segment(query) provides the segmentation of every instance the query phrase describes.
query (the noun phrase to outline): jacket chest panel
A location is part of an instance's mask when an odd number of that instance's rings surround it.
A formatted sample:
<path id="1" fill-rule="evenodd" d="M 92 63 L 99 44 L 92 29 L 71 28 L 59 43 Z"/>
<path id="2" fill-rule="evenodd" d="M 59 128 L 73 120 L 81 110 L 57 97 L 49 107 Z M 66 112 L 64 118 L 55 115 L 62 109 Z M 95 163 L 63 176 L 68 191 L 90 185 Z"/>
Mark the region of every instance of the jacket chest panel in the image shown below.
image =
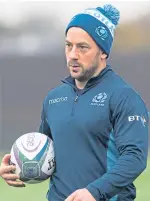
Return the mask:
<path id="1" fill-rule="evenodd" d="M 106 98 L 105 94 L 100 95 L 99 97 L 95 96 L 87 97 L 83 95 L 82 95 L 77 98 L 74 96 L 67 97 L 66 99 L 60 99 L 54 102 L 50 101 L 50 103 L 48 109 L 48 122 L 51 129 L 56 131 L 58 130 L 60 131 L 64 129 L 64 126 L 68 127 L 68 129 L 71 127 L 78 130 L 90 132 L 96 135 L 99 135 L 99 133 L 104 133 L 102 134 L 108 133 L 109 127 L 110 129 L 109 118 L 109 102 Z"/>

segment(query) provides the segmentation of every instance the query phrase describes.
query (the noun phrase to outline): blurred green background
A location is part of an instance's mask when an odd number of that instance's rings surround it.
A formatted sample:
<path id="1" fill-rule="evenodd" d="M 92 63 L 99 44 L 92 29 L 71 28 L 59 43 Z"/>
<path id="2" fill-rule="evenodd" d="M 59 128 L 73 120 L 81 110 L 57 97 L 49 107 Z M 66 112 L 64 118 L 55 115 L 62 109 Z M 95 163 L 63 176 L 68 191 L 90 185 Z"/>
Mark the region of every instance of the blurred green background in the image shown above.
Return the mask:
<path id="1" fill-rule="evenodd" d="M 1 177 L 0 179 L 0 201 L 47 201 L 46 196 L 47 191 L 49 182 L 49 180 L 47 180 L 44 182 L 37 184 L 27 184 L 25 188 L 16 188 L 8 186 L 2 179 Z M 147 169 L 139 176 L 135 182 L 135 183 L 137 190 L 137 197 L 135 201 L 149 201 L 150 199 L 150 192 L 149 188 L 150 178 L 150 160 L 149 158 Z"/>

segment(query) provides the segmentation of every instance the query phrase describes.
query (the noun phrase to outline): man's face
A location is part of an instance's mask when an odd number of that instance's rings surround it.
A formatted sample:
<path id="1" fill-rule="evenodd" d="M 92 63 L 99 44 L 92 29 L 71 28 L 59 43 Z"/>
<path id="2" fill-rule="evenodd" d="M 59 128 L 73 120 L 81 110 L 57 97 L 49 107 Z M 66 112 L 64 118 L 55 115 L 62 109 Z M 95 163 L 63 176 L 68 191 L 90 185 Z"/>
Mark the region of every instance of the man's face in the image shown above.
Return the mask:
<path id="1" fill-rule="evenodd" d="M 81 81 L 85 81 L 89 79 L 94 76 L 99 69 L 99 64 L 101 60 L 102 51 L 99 48 L 94 41 L 87 32 L 80 28 L 76 27 L 73 27 L 69 29 L 66 36 L 66 45 L 65 50 L 67 62 L 67 66 L 70 72 L 71 76 L 77 80 Z"/>

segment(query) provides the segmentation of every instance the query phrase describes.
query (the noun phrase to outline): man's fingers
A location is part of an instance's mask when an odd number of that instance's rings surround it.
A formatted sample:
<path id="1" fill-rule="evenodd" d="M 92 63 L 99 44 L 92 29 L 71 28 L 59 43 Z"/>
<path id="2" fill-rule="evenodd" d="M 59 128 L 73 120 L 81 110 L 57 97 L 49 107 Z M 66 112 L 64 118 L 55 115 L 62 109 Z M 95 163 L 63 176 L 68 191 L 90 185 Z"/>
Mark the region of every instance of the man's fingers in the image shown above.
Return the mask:
<path id="1" fill-rule="evenodd" d="M 4 165 L 0 167 L 0 175 L 3 177 L 4 174 L 10 173 L 14 173 L 14 170 L 17 168 L 13 165 L 7 165 L 9 166 Z"/>
<path id="2" fill-rule="evenodd" d="M 10 165 L 10 159 L 11 155 L 10 154 L 6 154 L 3 158 L 1 164 L 1 175 L 4 180 L 5 180 L 8 185 L 15 187 L 25 187 L 25 185 L 22 181 L 18 180 L 19 178 L 20 177 L 16 174 L 10 172 L 12 172 L 17 168 L 13 165 Z"/>
<path id="3" fill-rule="evenodd" d="M 10 180 L 6 180 L 6 183 L 11 186 L 16 187 L 25 187 L 25 184 L 21 181 L 16 181 Z"/>
<path id="4" fill-rule="evenodd" d="M 11 156 L 10 154 L 6 154 L 3 158 L 2 160 L 2 164 L 7 165 L 9 165 L 9 163 Z"/>
<path id="5" fill-rule="evenodd" d="M 6 173 L 2 175 L 3 179 L 8 180 L 14 180 L 19 179 L 19 176 L 15 174 Z"/>
<path id="6" fill-rule="evenodd" d="M 14 165 L 10 165 L 8 166 L 2 167 L 2 171 L 3 173 L 7 173 L 13 171 L 15 171 L 16 167 Z"/>
<path id="7" fill-rule="evenodd" d="M 69 196 L 68 195 L 67 199 L 64 200 L 66 201 L 73 201 L 74 200 L 76 196 L 76 192 L 74 192 Z"/>

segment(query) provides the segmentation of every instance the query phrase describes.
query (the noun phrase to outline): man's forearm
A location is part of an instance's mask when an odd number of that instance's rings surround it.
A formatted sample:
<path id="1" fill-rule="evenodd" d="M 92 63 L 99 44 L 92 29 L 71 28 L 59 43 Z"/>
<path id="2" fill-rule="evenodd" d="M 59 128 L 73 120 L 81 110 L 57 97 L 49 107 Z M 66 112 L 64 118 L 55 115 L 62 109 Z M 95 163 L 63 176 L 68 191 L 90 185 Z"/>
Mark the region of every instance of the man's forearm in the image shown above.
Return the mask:
<path id="1" fill-rule="evenodd" d="M 117 161 L 115 165 L 106 173 L 100 178 L 96 180 L 92 183 L 87 186 L 87 188 L 90 192 L 95 198 L 97 200 L 106 200 L 111 198 L 117 194 L 126 186 L 132 183 L 143 171 L 146 167 L 146 158 L 147 157 L 143 158 L 144 156 L 139 152 L 138 153 L 136 148 L 135 147 L 136 154 L 131 153 L 133 152 L 135 151 L 132 148 L 132 152 L 130 152 L 131 150 L 128 150 L 128 152 L 120 157 Z"/>

